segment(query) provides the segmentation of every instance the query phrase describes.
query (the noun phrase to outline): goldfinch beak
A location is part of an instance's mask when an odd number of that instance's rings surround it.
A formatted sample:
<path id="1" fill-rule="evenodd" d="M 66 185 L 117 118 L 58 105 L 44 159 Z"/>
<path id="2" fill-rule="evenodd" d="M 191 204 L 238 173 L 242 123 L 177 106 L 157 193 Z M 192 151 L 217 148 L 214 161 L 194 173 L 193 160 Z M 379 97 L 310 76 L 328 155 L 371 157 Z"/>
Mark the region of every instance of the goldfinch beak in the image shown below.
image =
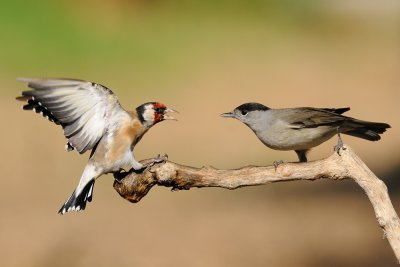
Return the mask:
<path id="1" fill-rule="evenodd" d="M 219 116 L 226 118 L 235 118 L 235 114 L 232 112 L 226 112 L 228 113 L 223 113 Z"/>
<path id="2" fill-rule="evenodd" d="M 175 117 L 168 115 L 165 114 L 168 113 L 179 113 L 178 111 L 168 108 L 164 111 L 163 119 L 166 120 L 174 120 L 178 121 L 177 120 Z"/>

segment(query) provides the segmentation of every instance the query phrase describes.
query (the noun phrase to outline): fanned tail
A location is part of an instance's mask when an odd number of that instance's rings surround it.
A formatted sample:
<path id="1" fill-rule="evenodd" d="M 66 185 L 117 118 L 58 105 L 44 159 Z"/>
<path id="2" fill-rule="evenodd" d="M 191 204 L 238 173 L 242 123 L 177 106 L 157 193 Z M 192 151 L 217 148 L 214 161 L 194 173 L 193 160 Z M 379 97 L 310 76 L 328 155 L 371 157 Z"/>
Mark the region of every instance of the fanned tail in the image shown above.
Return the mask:
<path id="1" fill-rule="evenodd" d="M 58 213 L 62 215 L 70 211 L 80 211 L 85 209 L 86 205 L 87 202 L 91 202 L 93 193 L 93 189 L 95 181 L 95 179 L 91 179 L 85 186 L 79 194 L 76 194 L 76 190 L 74 191 L 70 197 L 66 202 L 61 208 Z"/>

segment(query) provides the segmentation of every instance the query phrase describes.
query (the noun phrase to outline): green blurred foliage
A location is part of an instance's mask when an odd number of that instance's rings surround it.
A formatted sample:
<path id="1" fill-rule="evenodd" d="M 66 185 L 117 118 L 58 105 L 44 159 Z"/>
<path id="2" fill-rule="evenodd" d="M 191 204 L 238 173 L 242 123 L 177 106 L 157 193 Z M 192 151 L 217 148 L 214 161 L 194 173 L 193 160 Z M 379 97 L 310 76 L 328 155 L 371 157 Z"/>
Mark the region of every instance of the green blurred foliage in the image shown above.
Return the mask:
<path id="1" fill-rule="evenodd" d="M 178 76 L 184 76 L 189 71 L 218 55 L 242 49 L 251 55 L 258 56 L 269 52 L 274 54 L 274 47 L 280 47 L 295 35 L 307 35 L 321 40 L 328 39 L 327 43 L 344 38 L 364 33 L 373 41 L 376 37 L 372 24 L 366 23 L 362 16 L 346 15 L 347 6 L 344 10 L 331 9 L 332 1 L 259 0 L 179 1 L 129 1 L 125 0 L 113 1 L 3 1 L 0 5 L 0 30 L 2 38 L 0 46 L 0 69 L 5 79 L 16 75 L 37 76 L 103 77 L 108 76 L 129 77 L 139 85 L 151 79 L 158 83 L 165 82 Z M 394 23 L 387 23 L 391 34 Z M 378 34 L 385 34 L 381 27 Z"/>

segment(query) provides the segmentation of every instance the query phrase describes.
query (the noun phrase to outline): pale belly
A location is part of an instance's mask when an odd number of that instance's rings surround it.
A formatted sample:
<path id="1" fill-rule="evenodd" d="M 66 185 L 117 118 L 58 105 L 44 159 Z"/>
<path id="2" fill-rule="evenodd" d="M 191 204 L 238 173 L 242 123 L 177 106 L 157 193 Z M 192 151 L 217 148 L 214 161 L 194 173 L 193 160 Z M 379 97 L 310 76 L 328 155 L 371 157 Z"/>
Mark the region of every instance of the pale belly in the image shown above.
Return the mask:
<path id="1" fill-rule="evenodd" d="M 97 167 L 102 169 L 103 173 L 116 172 L 122 169 L 129 171 L 132 167 L 136 169 L 140 168 L 139 163 L 135 160 L 132 149 L 133 149 L 132 143 L 130 139 L 120 138 L 109 143 L 105 140 L 100 143 L 91 159 Z"/>
<path id="2" fill-rule="evenodd" d="M 317 132 L 315 128 L 303 129 L 287 129 L 284 131 L 276 131 L 273 135 L 271 134 L 255 133 L 263 143 L 270 148 L 277 150 L 306 150 L 319 145 L 324 142 L 336 135 L 336 131 L 331 129 L 326 126 L 321 126 Z"/>

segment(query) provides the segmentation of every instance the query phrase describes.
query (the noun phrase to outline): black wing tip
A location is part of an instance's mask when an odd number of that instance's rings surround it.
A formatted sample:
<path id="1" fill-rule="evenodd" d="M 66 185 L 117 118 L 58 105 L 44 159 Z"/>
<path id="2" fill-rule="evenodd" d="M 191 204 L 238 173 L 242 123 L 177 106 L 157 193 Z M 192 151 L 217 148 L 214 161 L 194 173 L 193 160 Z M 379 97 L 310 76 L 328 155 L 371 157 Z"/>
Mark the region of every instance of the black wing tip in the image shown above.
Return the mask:
<path id="1" fill-rule="evenodd" d="M 344 107 L 342 108 L 323 108 L 319 109 L 322 110 L 333 113 L 341 115 L 342 114 L 352 109 L 349 107 Z"/>
<path id="2" fill-rule="evenodd" d="M 340 108 L 336 109 L 338 110 L 342 113 L 352 110 L 351 109 L 350 107 L 345 107 L 344 108 Z"/>

